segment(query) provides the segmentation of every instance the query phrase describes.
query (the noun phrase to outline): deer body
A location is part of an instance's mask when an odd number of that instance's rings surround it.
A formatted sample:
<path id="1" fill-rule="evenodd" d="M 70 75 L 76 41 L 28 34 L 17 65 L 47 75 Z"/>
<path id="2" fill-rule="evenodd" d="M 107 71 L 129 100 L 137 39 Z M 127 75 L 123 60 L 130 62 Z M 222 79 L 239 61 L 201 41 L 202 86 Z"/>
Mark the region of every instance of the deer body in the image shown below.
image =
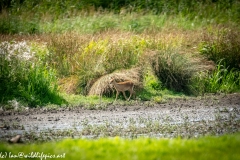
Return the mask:
<path id="1" fill-rule="evenodd" d="M 120 92 L 122 92 L 126 100 L 130 100 L 131 97 L 134 92 L 133 90 L 134 86 L 133 82 L 129 81 L 126 81 L 117 83 L 115 80 L 116 79 L 112 79 L 110 82 L 110 84 L 113 84 L 115 89 L 116 89 L 116 93 L 117 91 L 115 101 L 117 100 L 119 93 Z M 129 91 L 130 93 L 130 95 L 128 99 L 127 98 L 125 94 L 125 91 Z"/>

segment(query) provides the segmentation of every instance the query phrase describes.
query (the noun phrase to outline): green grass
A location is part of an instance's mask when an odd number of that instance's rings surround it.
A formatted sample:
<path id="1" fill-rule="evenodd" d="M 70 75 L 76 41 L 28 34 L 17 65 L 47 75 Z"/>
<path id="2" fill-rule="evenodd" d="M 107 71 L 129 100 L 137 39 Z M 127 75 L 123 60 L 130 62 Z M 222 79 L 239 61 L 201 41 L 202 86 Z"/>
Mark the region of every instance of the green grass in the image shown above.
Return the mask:
<path id="1" fill-rule="evenodd" d="M 59 94 L 57 89 L 56 78 L 55 74 L 53 69 L 49 69 L 48 67 L 41 63 L 40 59 L 36 59 L 35 55 L 29 47 L 26 42 L 22 42 L 18 43 L 14 41 L 12 42 L 4 42 L 0 43 L 1 50 L 0 61 L 0 68 L 1 72 L 0 79 L 0 103 L 4 103 L 6 104 L 12 100 L 16 100 L 31 107 L 35 107 L 38 105 L 45 105 L 49 103 L 60 104 L 64 103 L 63 99 Z"/>
<path id="2" fill-rule="evenodd" d="M 211 73 L 199 73 L 199 75 L 197 75 L 193 81 L 193 88 L 197 90 L 197 92 L 202 94 L 207 93 L 231 93 L 240 91 L 240 74 L 239 70 L 232 68 L 233 69 L 228 69 L 225 64 L 224 66 L 221 61 L 220 61 L 216 67 L 216 69 Z"/>
<path id="3" fill-rule="evenodd" d="M 231 27 L 231 29 L 223 27 L 220 28 L 216 30 L 216 28 L 209 28 L 207 32 L 205 32 L 203 37 L 203 41 L 200 45 L 200 53 L 216 63 L 220 61 L 226 65 L 229 69 L 235 68 L 240 69 L 240 47 L 239 43 L 240 43 L 239 29 L 235 28 L 236 27 Z"/>
<path id="4" fill-rule="evenodd" d="M 230 1 L 226 0 L 214 2 L 210 1 L 205 2 L 184 0 L 177 1 L 153 0 L 120 1 L 84 0 L 62 1 L 56 0 L 50 1 L 46 0 L 38 1 L 34 0 L 12 1 L 10 5 L 4 0 L 0 4 L 0 86 L 0 102 L 4 109 L 26 106 L 32 107 L 43 106 L 51 108 L 63 106 L 83 107 L 87 109 L 104 109 L 113 102 L 114 98 L 102 96 L 101 102 L 99 96 L 85 96 L 93 83 L 100 77 L 122 69 L 129 69 L 140 66 L 146 69 L 141 74 L 143 88 L 137 91 L 137 98 L 128 102 L 120 98 L 116 103 L 120 105 L 138 105 L 140 101 L 150 101 L 149 106 L 153 103 L 164 103 L 168 98 L 185 97 L 184 93 L 204 94 L 210 92 L 221 92 L 228 93 L 240 91 L 240 83 L 239 64 L 240 60 L 239 49 L 239 21 L 240 17 L 239 10 L 240 3 L 236 0 Z M 61 155 L 68 159 L 187 159 L 240 159 L 239 149 L 240 145 L 240 133 L 215 137 L 204 137 L 197 139 L 160 139 L 140 138 L 136 139 L 106 138 L 96 140 L 82 139 L 78 140 L 70 139 L 53 142 L 30 144 L 20 144 L 12 145 L 5 143 L 0 143 L 0 159 L 5 153 L 15 155 L 21 152 L 28 154 L 32 152 L 43 153 L 49 155 Z M 222 59 L 223 65 L 219 63 L 213 72 L 207 72 L 203 69 L 198 70 L 206 61 L 203 56 L 208 60 L 213 60 L 216 64 Z M 57 82 L 65 78 L 67 83 L 63 86 L 71 86 L 77 95 L 59 92 Z M 22 43 L 18 41 L 30 39 L 28 45 L 13 49 Z M 3 41 L 7 36 L 7 42 L 11 47 L 4 46 Z M 118 131 L 113 133 L 119 135 Z"/>
<path id="5" fill-rule="evenodd" d="M 101 77 L 119 70 L 124 70 L 136 67 L 148 68 L 150 63 L 154 72 L 150 77 L 146 72 L 141 73 L 143 87 L 137 93 L 138 99 L 159 102 L 164 101 L 164 95 L 170 93 L 170 95 L 185 93 L 198 95 L 208 92 L 223 92 L 227 93 L 239 91 L 239 63 L 240 59 L 239 50 L 239 1 L 219 1 L 215 2 L 209 1 L 205 3 L 197 1 L 180 0 L 176 3 L 172 1 L 140 0 L 128 2 L 124 1 L 119 2 L 114 0 L 107 3 L 101 0 L 92 1 L 86 0 L 80 2 L 76 0 L 70 1 L 32 1 L 28 0 L 18 1 L 13 1 L 9 4 L 4 0 L 0 5 L 0 29 L 1 37 L 9 36 L 8 42 L 13 43 L 14 36 L 18 39 L 30 38 L 30 52 L 35 54 L 34 58 L 26 62 L 15 58 L 9 62 L 4 54 L 0 54 L 0 67 L 1 71 L 0 80 L 1 84 L 0 93 L 1 97 L 0 103 L 7 103 L 15 99 L 22 101 L 28 105 L 33 106 L 52 104 L 62 104 L 66 102 L 60 97 L 57 82 L 65 79 L 70 81 L 63 86 L 74 85 L 75 94 L 87 95 L 93 83 Z M 227 67 L 204 75 L 198 74 L 206 71 L 200 67 L 206 61 L 203 57 L 216 63 L 222 59 Z M 17 56 L 26 52 L 26 48 L 15 52 Z M 95 100 L 90 98 L 90 106 L 95 105 Z M 73 102 L 74 106 L 82 102 Z M 71 84 L 72 76 L 75 81 Z M 86 104 L 83 97 L 82 104 Z"/>
<path id="6" fill-rule="evenodd" d="M 239 159 L 240 157 L 239 149 L 240 145 L 240 134 L 238 133 L 231 135 L 227 135 L 216 137 L 211 136 L 204 137 L 197 139 L 183 139 L 179 138 L 173 139 L 158 139 L 142 138 L 130 140 L 131 139 L 123 139 L 118 137 L 112 138 L 104 138 L 95 140 L 83 139 L 78 140 L 68 139 L 56 142 L 50 142 L 35 144 L 18 144 L 12 145 L 4 143 L 0 144 L 1 155 L 7 154 L 7 159 L 11 159 L 8 156 L 11 151 L 11 155 L 18 155 L 18 153 L 22 152 L 26 155 L 30 155 L 32 153 L 36 153 L 48 155 L 62 156 L 67 159 L 86 159 L 90 160 L 101 159 L 107 160 L 118 159 L 132 160 L 133 159 L 142 160 L 149 159 L 147 160 L 164 159 L 195 159 L 200 159 L 198 160 L 207 159 L 215 159 L 222 160 L 235 159 Z"/>
<path id="7" fill-rule="evenodd" d="M 114 1 L 105 2 L 100 0 L 92 1 L 85 0 L 80 3 L 76 0 L 67 2 L 51 1 L 44 0 L 39 2 L 28 0 L 24 0 L 21 4 L 17 1 L 12 1 L 12 3 L 6 10 L 3 5 L 2 13 L 0 16 L 0 33 L 8 33 L 12 34 L 21 33 L 31 33 L 62 33 L 68 31 L 74 31 L 82 33 L 96 33 L 104 31 L 113 30 L 129 31 L 139 33 L 146 31 L 152 31 L 171 28 L 180 28 L 186 30 L 194 30 L 208 26 L 222 24 L 238 24 L 239 18 L 239 2 L 224 0 L 220 2 L 205 2 L 182 0 L 177 2 L 163 0 L 159 1 L 154 0 L 148 1 L 141 0 L 133 1 L 122 1 L 120 2 Z"/>
<path id="8" fill-rule="evenodd" d="M 145 31 L 153 31 L 160 29 L 165 29 L 174 27 L 175 28 L 179 28 L 189 30 L 195 30 L 205 26 L 211 25 L 208 20 L 203 21 L 196 19 L 192 20 L 185 17 L 181 15 L 177 15 L 172 17 L 166 16 L 165 14 L 161 15 L 147 14 L 146 15 L 142 14 L 134 14 L 119 15 L 111 13 L 105 13 L 101 14 L 97 14 L 93 16 L 85 16 L 68 18 L 62 19 L 58 19 L 52 22 L 41 22 L 38 30 L 42 33 L 62 33 L 68 31 L 73 31 L 86 34 L 87 33 L 96 33 L 104 31 L 114 30 L 123 31 L 129 31 L 137 33 L 141 33 Z"/>
<path id="9" fill-rule="evenodd" d="M 99 96 L 85 96 L 81 95 L 67 94 L 61 94 L 68 103 L 70 106 L 75 107 L 82 107 L 88 109 L 103 109 L 107 107 L 107 105 L 113 102 L 113 99 L 104 96 L 100 98 Z"/>

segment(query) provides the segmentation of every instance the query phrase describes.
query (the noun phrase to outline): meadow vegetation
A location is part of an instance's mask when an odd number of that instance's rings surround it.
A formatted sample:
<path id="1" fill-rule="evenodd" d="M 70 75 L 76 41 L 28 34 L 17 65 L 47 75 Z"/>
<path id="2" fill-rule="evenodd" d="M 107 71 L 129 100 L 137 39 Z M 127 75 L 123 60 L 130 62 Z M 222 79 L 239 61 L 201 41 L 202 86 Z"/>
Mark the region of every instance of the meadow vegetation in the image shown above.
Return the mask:
<path id="1" fill-rule="evenodd" d="M 193 96 L 211 93 L 231 93 L 240 91 L 240 2 L 236 0 L 206 0 L 202 1 L 194 0 L 89 0 L 73 0 L 69 1 L 59 0 L 0 0 L 0 99 L 1 109 L 13 109 L 21 107 L 36 107 L 83 106 L 87 109 L 103 109 L 115 99 L 114 91 L 108 84 L 110 76 L 115 76 L 118 81 L 131 80 L 135 83 L 136 101 L 124 102 L 120 100 L 119 104 L 127 105 L 136 104 L 140 101 L 151 101 L 148 103 L 164 103 L 168 97 L 187 95 Z M 139 138 L 135 139 L 107 138 L 101 138 L 97 140 L 82 139 L 78 140 L 68 139 L 56 142 L 48 142 L 41 144 L 23 144 L 10 145 L 6 143 L 0 143 L 1 158 L 6 153 L 17 154 L 21 152 L 29 155 L 33 152 L 60 155 L 70 159 L 240 159 L 239 151 L 240 137 L 239 132 L 232 135 L 186 139 L 177 138 L 173 139 Z M 105 126 L 97 126 L 89 129 L 90 125 L 85 126 L 83 131 L 91 131 L 93 135 L 105 133 L 106 137 L 122 135 L 118 129 L 106 124 Z M 148 129 L 152 132 L 173 132 L 177 128 L 169 124 L 167 128 L 152 121 L 145 121 L 149 127 L 137 130 L 137 126 L 130 126 L 133 131 L 143 133 Z M 224 128 L 232 128 L 223 118 L 223 122 L 216 124 Z M 188 132 L 193 136 L 196 131 L 194 127 Z M 103 104 L 99 105 L 99 97 L 102 93 Z M 65 134 L 73 134 L 70 130 Z M 205 132 L 200 126 L 199 130 Z M 239 130 L 234 128 L 234 133 Z"/>
<path id="2" fill-rule="evenodd" d="M 106 81 L 106 77 L 114 73 L 123 74 L 128 70 L 138 68 L 133 74 L 132 80 L 136 81 L 137 97 L 141 100 L 149 100 L 160 102 L 168 89 L 171 92 L 192 95 L 202 95 L 206 93 L 214 93 L 221 92 L 228 93 L 240 91 L 240 42 L 240 29 L 238 25 L 240 18 L 239 10 L 240 6 L 239 1 L 190 1 L 186 0 L 174 1 L 141 0 L 135 1 L 97 1 L 85 0 L 80 3 L 76 1 L 34 1 L 27 0 L 21 1 L 9 1 L 3 0 L 0 4 L 0 68 L 1 72 L 0 79 L 0 103 L 5 104 L 15 100 L 31 107 L 42 106 L 49 104 L 64 104 L 73 103 L 71 94 L 89 95 L 90 90 L 94 93 L 94 84 Z M 113 91 L 106 87 L 107 83 L 101 87 L 109 90 L 103 93 L 107 98 L 113 96 Z M 118 76 L 119 80 L 125 80 L 126 76 Z M 134 79 L 134 75 L 137 75 L 138 79 Z"/>
<path id="3" fill-rule="evenodd" d="M 124 159 L 128 160 L 134 159 L 143 160 L 147 159 L 151 160 L 158 159 L 217 159 L 221 160 L 234 159 L 239 159 L 240 157 L 238 150 L 240 142 L 240 137 L 239 133 L 232 135 L 226 135 L 218 137 L 204 137 L 197 139 L 183 139 L 179 138 L 175 139 L 153 139 L 149 138 L 129 139 L 123 139 L 118 137 L 110 138 L 103 138 L 96 140 L 82 139 L 78 140 L 68 139 L 56 142 L 50 142 L 42 144 L 28 144 L 24 145 L 20 144 L 15 145 L 11 145 L 3 143 L 0 144 L 0 149 L 2 152 L 2 156 L 6 156 L 5 158 L 9 159 L 9 152 L 13 156 L 19 156 L 19 152 L 23 153 L 26 159 L 39 158 L 42 156 L 42 159 L 47 159 L 51 156 L 56 156 L 50 159 L 60 159 L 64 158 L 71 159 L 86 159 L 90 160 L 101 159 L 107 160 L 116 159 Z M 62 158 L 56 157 L 58 156 Z"/>

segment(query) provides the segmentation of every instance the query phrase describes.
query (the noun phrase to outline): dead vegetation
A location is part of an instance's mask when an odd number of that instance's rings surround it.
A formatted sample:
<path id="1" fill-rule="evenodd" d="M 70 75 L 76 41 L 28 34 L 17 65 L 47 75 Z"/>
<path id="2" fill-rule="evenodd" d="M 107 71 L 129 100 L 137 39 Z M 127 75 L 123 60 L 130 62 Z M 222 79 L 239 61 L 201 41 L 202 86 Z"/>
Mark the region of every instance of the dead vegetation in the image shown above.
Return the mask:
<path id="1" fill-rule="evenodd" d="M 141 70 L 138 66 L 138 68 L 132 68 L 132 69 L 116 71 L 116 72 L 106 75 L 103 76 L 96 80 L 91 87 L 89 91 L 88 95 L 103 95 L 109 94 L 114 91 L 114 90 L 113 86 L 109 84 L 112 76 L 113 77 L 114 77 L 116 81 L 120 82 L 123 81 L 132 81 L 134 84 L 135 88 L 139 88 L 138 89 L 142 88 L 142 77 Z"/>

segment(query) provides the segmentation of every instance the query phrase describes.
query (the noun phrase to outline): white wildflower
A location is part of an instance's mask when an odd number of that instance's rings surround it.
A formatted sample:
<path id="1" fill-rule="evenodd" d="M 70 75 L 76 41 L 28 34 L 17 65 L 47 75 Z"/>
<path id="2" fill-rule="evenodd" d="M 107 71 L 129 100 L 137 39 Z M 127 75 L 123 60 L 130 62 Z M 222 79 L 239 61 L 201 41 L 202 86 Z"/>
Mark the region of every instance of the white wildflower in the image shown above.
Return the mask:
<path id="1" fill-rule="evenodd" d="M 0 43 L 0 54 L 6 56 L 6 60 L 10 61 L 13 58 L 18 58 L 20 60 L 26 61 L 34 57 L 34 53 L 32 52 L 30 48 L 27 44 L 26 41 L 18 42 L 14 42 L 16 41 L 10 42 L 5 41 Z"/>
<path id="2" fill-rule="evenodd" d="M 18 109 L 19 107 L 19 102 L 15 99 L 8 101 L 8 104 L 15 109 Z"/>

